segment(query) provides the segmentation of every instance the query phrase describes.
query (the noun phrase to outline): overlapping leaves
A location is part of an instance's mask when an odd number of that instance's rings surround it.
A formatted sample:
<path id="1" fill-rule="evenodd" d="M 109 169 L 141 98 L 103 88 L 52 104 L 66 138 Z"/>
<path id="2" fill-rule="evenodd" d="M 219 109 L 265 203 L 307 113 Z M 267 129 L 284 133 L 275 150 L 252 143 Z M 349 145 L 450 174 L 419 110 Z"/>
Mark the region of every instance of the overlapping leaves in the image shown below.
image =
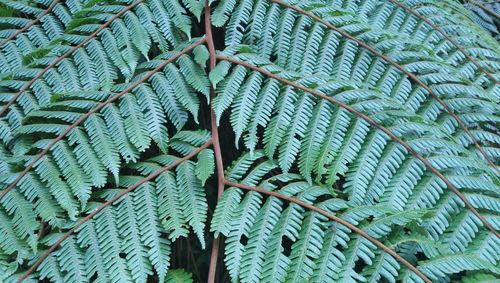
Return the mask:
<path id="1" fill-rule="evenodd" d="M 460 278 L 465 282 L 494 280 L 498 275 L 499 242 L 445 185 L 405 148 L 352 113 L 310 93 L 279 82 L 246 67 L 221 61 L 211 73 L 205 69 L 209 54 L 204 46 L 199 46 L 142 82 L 147 73 L 199 38 L 203 1 L 170 1 L 146 0 L 124 13 L 82 47 L 48 70 L 18 97 L 0 120 L 1 187 L 7 187 L 34 158 L 68 127 L 85 114 L 139 80 L 140 85 L 81 122 L 50 150 L 3 200 L 0 213 L 0 279 L 9 282 L 19 277 L 37 258 L 79 220 L 125 188 L 205 143 L 211 136 L 202 127 L 211 83 L 217 94 L 211 105 L 219 125 L 229 124 L 234 136 L 236 162 L 226 168 L 226 179 L 273 190 L 312 204 L 351 222 L 398 253 L 435 282 L 448 282 Z M 189 282 L 193 277 L 185 271 L 170 269 L 171 243 L 192 233 L 203 248 L 207 245 L 206 228 L 217 236 L 225 235 L 225 267 L 232 281 L 251 282 L 397 282 L 420 282 L 417 276 L 358 234 L 298 205 L 235 188 L 227 188 L 208 225 L 208 194 L 212 194 L 210 177 L 214 174 L 213 151 L 205 148 L 195 160 L 187 161 L 131 192 L 79 228 L 31 274 L 30 280 L 46 279 L 55 282 L 145 282 L 153 276 L 164 282 Z M 225 32 L 220 54 L 241 60 L 289 81 L 320 92 L 362 112 L 394 133 L 437 168 L 498 231 L 498 173 L 488 167 L 464 130 L 427 91 L 384 60 L 311 18 L 269 0 L 245 0 L 212 2 L 212 24 Z M 419 19 L 388 1 L 371 0 L 355 1 L 288 1 L 335 25 L 387 56 L 431 88 L 460 118 L 491 159 L 498 162 L 498 85 L 467 59 L 454 45 Z M 0 105 L 5 105 L 36 75 L 133 2 L 72 0 L 60 2 L 38 23 L 0 48 Z M 449 1 L 417 1 L 404 2 L 448 33 L 486 70 L 497 77 L 500 69 L 497 43 L 480 30 L 461 6 Z M 9 17 L 1 18 L 0 38 L 6 38 L 45 10 L 51 3 L 45 0 L 1 2 Z M 482 26 L 494 34 L 491 24 Z M 221 132 L 220 137 L 233 137 Z"/>

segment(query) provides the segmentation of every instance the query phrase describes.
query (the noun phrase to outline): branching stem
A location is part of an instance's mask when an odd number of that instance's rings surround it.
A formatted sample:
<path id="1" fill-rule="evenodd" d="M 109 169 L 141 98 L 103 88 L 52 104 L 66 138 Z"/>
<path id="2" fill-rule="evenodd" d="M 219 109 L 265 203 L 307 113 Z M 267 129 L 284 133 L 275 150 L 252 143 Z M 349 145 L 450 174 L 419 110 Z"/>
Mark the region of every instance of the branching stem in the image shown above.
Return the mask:
<path id="1" fill-rule="evenodd" d="M 200 45 L 206 43 L 209 51 L 209 71 L 214 68 L 217 60 L 223 60 L 246 67 L 278 81 L 331 102 L 359 117 L 386 134 L 395 141 L 401 145 L 447 185 L 464 203 L 467 207 L 495 236 L 499 237 L 498 233 L 490 223 L 486 220 L 445 176 L 432 166 L 430 162 L 414 150 L 404 141 L 389 130 L 368 116 L 358 111 L 352 107 L 322 93 L 281 77 L 251 64 L 233 58 L 217 55 L 215 48 L 211 25 L 209 0 L 205 4 L 205 37 L 166 60 L 139 80 L 123 91 L 115 95 L 80 117 L 76 122 L 69 126 L 35 157 L 7 188 L 0 193 L 0 200 L 16 186 L 19 182 L 51 149 L 55 144 L 63 139 L 72 130 L 93 114 L 98 112 L 107 105 L 119 99 L 179 57 Z M 69 230 L 47 250 L 40 257 L 17 281 L 21 282 L 34 272 L 45 259 L 60 246 L 62 242 L 83 225 L 104 209 L 117 201 L 123 196 L 155 178 L 165 172 L 174 168 L 181 163 L 194 157 L 209 146 L 213 146 L 215 156 L 217 181 L 217 200 L 221 197 L 225 185 L 239 188 L 244 190 L 257 192 L 281 199 L 301 206 L 324 216 L 329 219 L 345 226 L 355 233 L 363 237 L 403 264 L 425 282 L 432 282 L 421 271 L 394 251 L 356 226 L 347 221 L 311 204 L 289 196 L 262 188 L 249 186 L 225 180 L 222 155 L 216 118 L 212 102 L 215 96 L 215 91 L 211 86 L 210 91 L 210 116 L 212 137 L 209 141 L 186 156 L 178 159 L 171 164 L 158 170 L 131 186 L 125 189 L 104 203 L 85 217 Z M 496 165 L 492 162 L 461 120 L 433 91 L 416 76 L 397 63 L 365 43 L 346 32 L 315 15 L 302 9 L 279 0 L 269 0 L 282 6 L 312 18 L 371 52 L 399 70 L 424 89 L 454 118 L 470 138 L 488 163 L 498 172 Z M 50 69 L 90 41 L 115 20 L 145 0 L 139 0 L 125 8 L 114 16 L 81 42 L 59 57 L 42 70 L 16 93 L 0 111 L 0 116 L 6 113 L 11 105 L 40 78 Z M 471 62 L 494 82 L 498 83 L 495 77 L 479 65 L 472 57 L 438 26 L 411 8 L 395 0 L 388 0 L 392 3 L 404 9 L 428 24 L 434 29 L 440 33 L 449 41 Z M 215 282 L 220 241 L 220 237 L 213 240 L 208 278 L 209 283 Z M 46 10 L 30 23 L 0 43 L 0 47 L 37 23 L 55 7 L 61 0 L 55 0 Z M 482 8 L 487 12 L 492 11 L 474 1 L 469 2 Z M 494 17 L 500 18 L 497 14 L 493 12 Z"/>
<path id="2" fill-rule="evenodd" d="M 215 92 L 212 86 L 210 86 L 210 115 L 212 139 L 216 163 L 218 188 L 217 191 L 217 202 L 220 198 L 224 190 L 224 170 L 218 130 L 215 112 L 213 108 L 213 100 L 215 96 Z M 208 0 L 205 1 L 205 32 L 210 56 L 209 59 L 209 70 L 211 71 L 216 66 L 216 52 L 212 33 L 211 20 L 211 12 Z M 207 283 L 211 283 L 215 282 L 215 278 L 221 237 L 214 239 L 212 246 L 209 268 L 208 279 Z"/>

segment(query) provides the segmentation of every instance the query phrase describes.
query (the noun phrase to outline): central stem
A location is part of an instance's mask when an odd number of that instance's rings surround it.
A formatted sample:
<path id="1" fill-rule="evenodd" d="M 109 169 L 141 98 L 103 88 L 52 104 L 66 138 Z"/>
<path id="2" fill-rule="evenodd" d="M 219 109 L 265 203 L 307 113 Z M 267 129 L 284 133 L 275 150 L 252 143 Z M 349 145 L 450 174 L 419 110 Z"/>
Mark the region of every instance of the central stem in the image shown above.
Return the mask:
<path id="1" fill-rule="evenodd" d="M 216 120 L 216 116 L 212 106 L 215 95 L 215 92 L 212 85 L 210 87 L 210 109 L 211 131 L 216 164 L 218 188 L 217 191 L 217 202 L 220 198 L 224 189 L 224 170 L 219 139 L 219 135 Z M 206 41 L 208 48 L 210 57 L 209 58 L 209 71 L 211 71 L 215 68 L 216 62 L 216 54 L 212 32 L 211 26 L 209 1 L 205 1 L 205 27 Z M 207 283 L 211 283 L 215 282 L 215 278 L 219 249 L 220 237 L 213 240 Z"/>

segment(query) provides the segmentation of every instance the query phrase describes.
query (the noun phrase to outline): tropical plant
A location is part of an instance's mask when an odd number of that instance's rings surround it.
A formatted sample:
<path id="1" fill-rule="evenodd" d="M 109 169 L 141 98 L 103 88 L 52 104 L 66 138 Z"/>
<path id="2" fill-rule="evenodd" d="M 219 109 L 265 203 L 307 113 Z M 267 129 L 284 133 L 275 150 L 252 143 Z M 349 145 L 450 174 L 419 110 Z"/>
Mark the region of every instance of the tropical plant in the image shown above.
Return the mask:
<path id="1" fill-rule="evenodd" d="M 500 275 L 500 223 L 499 158 L 500 49 L 490 23 L 485 25 L 459 1 L 447 0 L 286 0 L 223 0 L 219 1 L 181 0 L 0 0 L 0 282 L 204 282 L 497 282 Z"/>

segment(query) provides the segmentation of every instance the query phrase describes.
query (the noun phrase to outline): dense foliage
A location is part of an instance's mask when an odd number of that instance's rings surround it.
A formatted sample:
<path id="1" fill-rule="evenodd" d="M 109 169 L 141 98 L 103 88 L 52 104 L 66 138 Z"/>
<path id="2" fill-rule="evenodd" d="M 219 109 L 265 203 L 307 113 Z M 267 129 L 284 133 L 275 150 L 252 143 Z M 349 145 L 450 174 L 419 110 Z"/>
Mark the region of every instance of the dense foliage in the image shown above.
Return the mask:
<path id="1" fill-rule="evenodd" d="M 500 47 L 497 41 L 500 4 L 477 1 L 433 0 L 223 0 L 219 1 L 181 0 L 0 0 L 0 257 L 0 282 L 193 282 L 496 282 L 500 277 L 500 210 L 499 149 Z"/>

